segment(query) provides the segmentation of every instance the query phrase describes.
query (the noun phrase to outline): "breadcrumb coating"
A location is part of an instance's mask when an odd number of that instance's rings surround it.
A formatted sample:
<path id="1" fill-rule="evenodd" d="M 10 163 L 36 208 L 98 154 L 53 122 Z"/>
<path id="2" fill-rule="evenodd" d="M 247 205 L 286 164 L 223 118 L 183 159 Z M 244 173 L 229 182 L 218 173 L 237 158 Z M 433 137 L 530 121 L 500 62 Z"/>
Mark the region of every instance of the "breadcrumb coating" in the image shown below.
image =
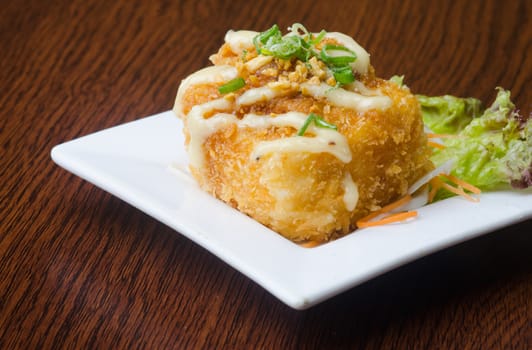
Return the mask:
<path id="1" fill-rule="evenodd" d="M 220 82 L 198 83 L 180 87 L 175 112 L 184 119 L 187 148 L 191 148 L 191 138 L 195 137 L 187 118 L 193 108 L 218 99 L 226 99 L 232 106 L 230 110 L 210 110 L 203 115 L 205 119 L 213 118 L 217 113 L 230 113 L 239 121 L 249 114 L 273 117 L 291 112 L 315 113 L 334 126 L 347 141 L 352 160 L 347 162 L 328 152 L 271 152 L 252 157 L 259 143 L 294 137 L 298 130 L 293 126 L 247 127 L 228 122 L 205 136 L 201 146 L 202 158 L 201 166 L 190 165 L 191 172 L 203 189 L 289 239 L 296 241 L 327 241 L 352 232 L 357 220 L 404 195 L 411 184 L 433 168 L 422 121 L 420 107 L 414 95 L 406 88 L 376 77 L 371 65 L 366 75 L 356 74 L 357 82 L 347 88 L 363 95 L 387 96 L 392 103 L 385 109 L 373 108 L 365 110 L 340 106 L 326 98 L 303 93 L 302 84 L 318 85 L 325 83 L 332 89 L 339 89 L 324 63 L 313 56 L 307 63 L 296 59 L 286 60 L 260 55 L 253 48 L 237 55 L 227 42 L 210 58 L 215 66 L 233 66 L 246 83 L 245 88 L 222 96 L 218 90 Z M 248 104 L 234 103 L 248 90 L 267 87 L 278 95 Z M 357 199 L 354 208 L 349 208 L 348 191 L 356 191 Z M 339 44 L 330 38 L 321 43 Z"/>

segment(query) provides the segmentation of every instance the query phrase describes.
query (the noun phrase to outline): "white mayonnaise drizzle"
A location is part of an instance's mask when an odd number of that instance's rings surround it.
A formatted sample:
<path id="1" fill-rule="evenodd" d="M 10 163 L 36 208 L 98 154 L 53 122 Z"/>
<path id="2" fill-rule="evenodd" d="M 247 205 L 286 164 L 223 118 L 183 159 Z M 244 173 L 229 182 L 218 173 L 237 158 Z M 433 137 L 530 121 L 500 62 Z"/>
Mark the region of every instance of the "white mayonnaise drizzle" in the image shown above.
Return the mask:
<path id="1" fill-rule="evenodd" d="M 190 75 L 180 83 L 178 90 L 174 106 L 174 112 L 179 117 L 183 118 L 184 114 L 182 108 L 182 99 L 186 91 L 190 86 L 194 85 L 216 83 L 223 83 L 228 81 L 237 77 L 238 73 L 235 67 L 228 65 L 222 65 L 218 66 L 210 66 L 202 69 Z"/>
<path id="2" fill-rule="evenodd" d="M 350 211 L 354 210 L 358 201 L 359 197 L 358 188 L 353 180 L 349 171 L 346 171 L 343 180 L 344 194 L 343 199 L 346 209 Z"/>
<path id="3" fill-rule="evenodd" d="M 291 92 L 290 90 L 280 89 L 274 89 L 268 86 L 265 86 L 257 88 L 246 90 L 241 96 L 238 97 L 236 102 L 238 106 L 245 105 L 250 105 L 259 102 L 267 101 L 277 97 L 283 96 Z"/>
<path id="4" fill-rule="evenodd" d="M 231 102 L 222 98 L 193 107 L 187 117 L 187 125 L 190 136 L 190 142 L 188 146 L 188 151 L 191 165 L 199 170 L 203 166 L 204 161 L 203 144 L 209 136 L 230 125 L 235 124 L 240 128 L 267 128 L 272 126 L 281 127 L 289 126 L 297 130 L 302 126 L 308 116 L 307 114 L 296 112 L 290 112 L 273 117 L 253 114 L 247 114 L 240 120 L 232 114 L 226 113 L 218 113 L 205 120 L 204 115 L 215 110 L 226 110 L 232 107 Z M 281 153 L 292 152 L 330 153 L 346 164 L 351 161 L 352 157 L 347 140 L 344 136 L 335 130 L 319 128 L 311 124 L 306 131 L 315 137 L 298 137 L 294 136 L 268 141 L 259 142 L 250 156 L 255 160 L 266 154 L 277 152 Z"/>
<path id="5" fill-rule="evenodd" d="M 246 90 L 233 101 L 224 97 L 194 106 L 185 117 L 183 110 L 183 96 L 192 85 L 225 83 L 237 77 L 239 73 L 235 67 L 227 65 L 206 67 L 181 81 L 175 102 L 174 111 L 178 116 L 185 118 L 190 138 L 188 149 L 191 166 L 202 170 L 204 162 L 204 144 L 209 136 L 231 125 L 235 125 L 239 128 L 291 127 L 298 131 L 309 115 L 297 112 L 290 112 L 274 116 L 251 114 L 247 114 L 240 120 L 232 113 L 235 108 L 273 99 L 294 92 L 294 87 L 284 89 L 267 86 Z M 257 143 L 251 155 L 252 159 L 258 159 L 267 154 L 277 154 L 289 152 L 329 153 L 344 163 L 349 163 L 352 157 L 347 138 L 335 130 L 317 127 L 311 123 L 308 128 L 305 136 L 292 136 Z M 305 83 L 300 84 L 299 89 L 302 94 L 316 98 L 324 98 L 333 105 L 352 109 L 362 112 L 372 109 L 386 110 L 391 104 L 390 98 L 381 94 L 378 90 L 369 89 L 357 81 L 344 88 L 332 88 L 324 83 L 319 84 Z M 369 55 L 358 43 L 348 36 L 341 33 L 326 33 L 325 38 L 333 39 L 356 53 L 358 59 L 351 64 L 354 71 L 363 74 L 368 73 Z M 253 48 L 253 38 L 260 33 L 252 31 L 231 31 L 226 32 L 225 41 L 235 54 L 241 54 L 244 50 Z M 347 210 L 353 211 L 359 199 L 358 189 L 349 172 L 346 172 L 342 181 L 344 192 L 343 201 Z M 254 72 L 272 61 L 273 57 L 260 55 L 245 63 L 245 69 L 250 72 Z M 204 116 L 213 112 L 217 112 L 208 118 Z"/>
<path id="6" fill-rule="evenodd" d="M 200 169 L 204 162 L 203 144 L 210 135 L 225 127 L 234 124 L 239 128 L 246 128 L 261 129 L 273 126 L 278 127 L 292 127 L 297 130 L 302 126 L 309 115 L 298 112 L 290 112 L 274 116 L 251 114 L 247 114 L 240 120 L 232 114 L 224 113 L 218 113 L 208 119 L 204 119 L 203 114 L 213 110 L 217 110 L 229 107 L 230 102 L 224 99 L 218 99 L 193 108 L 188 116 L 188 122 L 190 137 L 189 152 L 190 164 Z M 251 160 L 258 160 L 264 155 L 296 152 L 321 153 L 330 153 L 344 163 L 350 163 L 352 156 L 346 137 L 334 130 L 316 127 L 312 123 L 307 129 L 308 134 L 314 134 L 314 137 L 298 136 L 293 136 L 257 143 L 250 156 Z M 358 189 L 349 172 L 346 172 L 342 181 L 344 191 L 343 200 L 345 206 L 348 211 L 354 210 L 358 201 Z"/>
<path id="7" fill-rule="evenodd" d="M 325 34 L 325 38 L 330 38 L 335 40 L 347 48 L 355 52 L 357 59 L 350 65 L 354 70 L 362 74 L 367 74 L 370 62 L 370 57 L 369 53 L 352 38 L 349 36 L 342 33 L 336 32 L 329 32 Z"/>
<path id="8" fill-rule="evenodd" d="M 390 98 L 386 96 L 365 96 L 358 93 L 346 90 L 342 88 L 333 88 L 325 83 L 315 84 L 305 82 L 300 85 L 301 91 L 304 95 L 309 95 L 315 98 L 325 98 L 333 104 L 337 106 L 353 109 L 362 112 L 372 109 L 377 109 L 384 110 L 390 107 L 392 102 Z"/>
<path id="9" fill-rule="evenodd" d="M 241 54 L 243 50 L 252 48 L 254 47 L 253 42 L 253 38 L 260 33 L 255 31 L 241 30 L 237 31 L 229 30 L 226 34 L 224 40 L 230 47 L 234 54 Z"/>
<path id="10" fill-rule="evenodd" d="M 252 73 L 256 71 L 263 66 L 269 63 L 273 60 L 273 56 L 268 56 L 260 55 L 248 61 L 244 64 L 248 72 Z"/>
<path id="11" fill-rule="evenodd" d="M 267 141 L 260 142 L 255 148 L 251 155 L 251 158 L 258 159 L 265 154 L 278 153 L 299 153 L 303 152 L 314 153 L 329 153 L 335 156 L 345 163 L 350 162 L 346 160 L 351 158 L 351 153 L 342 152 L 341 148 L 331 145 L 327 139 L 324 136 L 312 138 L 306 137 L 290 137 Z"/>
<path id="12" fill-rule="evenodd" d="M 374 90 L 367 87 L 360 81 L 359 80 L 355 80 L 354 82 L 348 85 L 344 86 L 345 89 L 351 91 L 359 93 L 365 96 L 383 96 L 383 95 L 380 90 Z"/>
<path id="13" fill-rule="evenodd" d="M 229 126 L 239 120 L 232 114 L 224 113 L 219 113 L 207 119 L 204 118 L 204 115 L 215 110 L 227 110 L 232 107 L 231 101 L 221 98 L 203 104 L 194 106 L 190 111 L 186 118 L 186 123 L 190 137 L 190 141 L 188 146 L 188 150 L 190 165 L 198 169 L 202 168 L 204 161 L 203 145 L 206 139 L 212 134 L 223 128 Z"/>
<path id="14" fill-rule="evenodd" d="M 370 56 L 366 50 L 361 46 L 351 37 L 342 33 L 336 32 L 327 32 L 324 38 L 329 38 L 335 40 L 340 44 L 355 52 L 358 58 L 350 66 L 357 72 L 363 74 L 367 74 L 370 61 Z M 230 47 L 235 54 L 240 54 L 245 49 L 251 49 L 254 47 L 253 42 L 253 38 L 260 32 L 243 30 L 237 31 L 229 30 L 225 36 L 225 41 Z M 316 36 L 320 33 L 314 33 Z M 293 35 L 289 33 L 285 35 Z"/>
<path id="15" fill-rule="evenodd" d="M 344 136 L 335 130 L 317 127 L 312 124 L 307 128 L 307 132 L 316 136 L 312 137 L 298 137 L 294 136 L 275 140 L 261 142 L 257 145 L 252 153 L 251 158 L 253 159 L 269 153 L 301 152 L 320 153 L 330 153 L 343 162 L 347 163 L 351 161 L 352 157 L 347 140 Z M 253 114 L 248 114 L 239 122 L 239 127 L 266 128 L 271 126 L 282 127 L 292 127 L 297 130 L 300 129 L 308 117 L 308 115 L 300 112 L 289 112 L 274 116 L 265 116 Z"/>

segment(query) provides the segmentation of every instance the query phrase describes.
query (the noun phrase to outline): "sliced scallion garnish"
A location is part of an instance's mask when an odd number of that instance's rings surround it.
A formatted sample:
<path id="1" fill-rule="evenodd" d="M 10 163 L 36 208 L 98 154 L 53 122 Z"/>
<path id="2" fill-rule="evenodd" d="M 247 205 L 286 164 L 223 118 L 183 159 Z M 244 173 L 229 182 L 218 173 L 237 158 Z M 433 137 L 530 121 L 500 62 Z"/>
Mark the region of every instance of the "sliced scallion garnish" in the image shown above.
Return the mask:
<path id="1" fill-rule="evenodd" d="M 318 115 L 314 113 L 310 113 L 309 115 L 299 130 L 297 134 L 297 136 L 303 136 L 310 125 L 312 123 L 314 123 L 317 127 L 326 128 L 330 129 L 337 130 L 337 129 L 336 125 L 326 122 L 323 118 Z"/>
<path id="2" fill-rule="evenodd" d="M 315 38 L 309 41 L 309 42 L 311 45 L 315 45 L 319 43 L 324 38 L 327 33 L 325 30 L 322 30 Z"/>
<path id="3" fill-rule="evenodd" d="M 308 61 L 312 56 L 316 56 L 319 54 L 311 47 L 320 41 L 326 33 L 320 33 L 319 38 L 312 39 L 312 35 L 307 31 L 305 27 L 297 23 L 290 28 L 292 35 L 283 36 L 278 26 L 276 25 L 254 37 L 253 42 L 256 49 L 257 53 L 276 57 L 282 59 L 289 60 L 287 59 L 297 58 L 304 62 Z"/>
<path id="4" fill-rule="evenodd" d="M 398 85 L 399 87 L 403 87 L 404 83 L 404 75 L 398 76 L 400 75 L 393 75 L 389 80 L 389 81 L 394 83 Z"/>
<path id="5" fill-rule="evenodd" d="M 271 44 L 279 41 L 283 38 L 279 27 L 275 24 L 269 29 L 259 34 L 253 38 L 253 42 L 258 54 L 266 54 L 261 50 L 265 46 L 270 46 L 266 44 Z"/>
<path id="6" fill-rule="evenodd" d="M 239 77 L 234 79 L 233 79 L 226 83 L 218 87 L 218 91 L 222 94 L 225 94 L 236 91 L 245 86 L 245 81 L 243 78 Z"/>
<path id="7" fill-rule="evenodd" d="M 302 24 L 298 23 L 294 23 L 290 28 L 289 26 L 289 31 L 294 34 L 299 36 L 306 37 L 307 40 L 309 40 L 311 36 L 311 35 L 308 31 Z"/>
<path id="8" fill-rule="evenodd" d="M 345 65 L 347 66 L 336 67 L 332 67 L 331 70 L 336 81 L 341 84 L 343 85 L 352 83 L 355 79 L 352 69 L 349 65 Z"/>
<path id="9" fill-rule="evenodd" d="M 327 44 L 323 46 L 323 47 L 320 53 L 320 59 L 328 65 L 337 66 L 344 66 L 355 61 L 357 57 L 356 53 L 344 46 L 339 45 Z"/>
<path id="10" fill-rule="evenodd" d="M 276 57 L 285 60 L 296 58 L 303 62 L 308 62 L 312 57 L 316 57 L 326 64 L 328 68 L 332 73 L 339 86 L 351 83 L 356 79 L 350 64 L 357 59 L 356 53 L 350 49 L 342 45 L 326 44 L 321 48 L 321 51 L 317 51 L 316 47 L 325 37 L 327 33 L 323 30 L 314 37 L 302 24 L 296 23 L 289 28 L 289 35 L 283 36 L 278 26 L 276 25 L 254 37 L 253 42 L 258 54 Z"/>
<path id="11" fill-rule="evenodd" d="M 271 45 L 265 49 L 268 54 L 282 59 L 289 59 L 295 56 L 298 56 L 298 52 L 302 47 L 301 43 L 302 39 L 296 36 L 291 36 Z"/>

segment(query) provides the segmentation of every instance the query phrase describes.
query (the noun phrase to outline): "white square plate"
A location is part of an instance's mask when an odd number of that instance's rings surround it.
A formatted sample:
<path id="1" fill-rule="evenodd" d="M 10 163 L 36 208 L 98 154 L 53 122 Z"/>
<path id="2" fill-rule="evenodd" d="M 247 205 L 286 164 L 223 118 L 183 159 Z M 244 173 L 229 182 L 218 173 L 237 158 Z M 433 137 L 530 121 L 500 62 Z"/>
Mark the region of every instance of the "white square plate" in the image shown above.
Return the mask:
<path id="1" fill-rule="evenodd" d="M 419 216 L 410 222 L 363 229 L 332 242 L 311 249 L 300 247 L 202 191 L 187 172 L 187 158 L 182 131 L 182 123 L 170 110 L 163 113 L 101 131 L 54 147 L 51 154 L 57 164 L 127 202 L 174 229 L 205 248 L 253 280 L 289 306 L 298 309 L 305 309 L 354 286 L 403 264 L 430 253 L 510 224 L 532 217 L 532 191 L 504 191 L 481 194 L 480 203 L 472 203 L 460 198 L 452 198 L 418 209 Z"/>

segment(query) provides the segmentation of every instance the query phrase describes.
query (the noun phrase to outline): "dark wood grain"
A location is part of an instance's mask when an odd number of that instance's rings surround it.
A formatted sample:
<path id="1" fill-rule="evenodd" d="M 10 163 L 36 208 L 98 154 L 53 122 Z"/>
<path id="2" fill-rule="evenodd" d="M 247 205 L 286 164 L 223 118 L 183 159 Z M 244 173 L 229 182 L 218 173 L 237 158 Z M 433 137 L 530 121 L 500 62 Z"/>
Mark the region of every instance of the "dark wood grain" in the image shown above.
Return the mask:
<path id="1" fill-rule="evenodd" d="M 208 63 L 207 57 L 217 50 L 229 28 L 262 30 L 277 22 L 282 28 L 299 21 L 315 32 L 323 28 L 352 34 L 372 55 L 372 62 L 381 77 L 404 73 L 413 92 L 473 96 L 488 102 L 495 96 L 495 85 L 511 89 L 513 98 L 524 114 L 532 112 L 532 3 L 528 1 L 339 1 L 309 1 L 305 4 L 264 1 L 106 1 L 23 0 L 0 2 L 0 181 L 0 349 L 29 348 L 278 348 L 388 348 L 531 349 L 532 319 L 532 221 L 523 222 L 415 261 L 304 312 L 292 310 L 206 251 L 131 206 L 64 171 L 52 163 L 49 154 L 54 145 L 89 133 L 171 108 L 179 80 Z"/>

